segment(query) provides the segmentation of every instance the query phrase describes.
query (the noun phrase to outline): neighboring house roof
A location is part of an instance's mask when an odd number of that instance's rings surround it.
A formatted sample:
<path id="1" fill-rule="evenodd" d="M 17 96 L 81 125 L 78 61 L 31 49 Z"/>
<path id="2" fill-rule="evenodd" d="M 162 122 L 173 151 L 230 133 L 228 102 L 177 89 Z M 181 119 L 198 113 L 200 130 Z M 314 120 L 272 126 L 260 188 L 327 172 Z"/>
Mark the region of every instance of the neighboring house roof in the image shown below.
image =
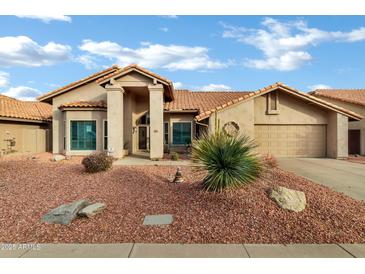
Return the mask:
<path id="1" fill-rule="evenodd" d="M 316 90 L 310 93 L 310 94 L 327 98 L 333 99 L 344 102 L 360 105 L 365 106 L 365 89 L 318 89 Z"/>
<path id="2" fill-rule="evenodd" d="M 30 101 L 21 101 L 14 98 L 8 97 L 9 96 L 0 95 L 0 118 L 9 118 L 26 120 L 49 121 L 52 119 L 52 106 L 46 103 Z"/>
<path id="3" fill-rule="evenodd" d="M 102 101 L 80 101 L 65 103 L 59 106 L 59 109 L 70 108 L 107 108 L 107 104 L 106 101 L 100 100 Z"/>
<path id="4" fill-rule="evenodd" d="M 61 87 L 57 89 L 44 94 L 38 97 L 37 96 L 37 100 L 44 101 L 48 99 L 50 99 L 55 96 L 66 92 L 70 90 L 91 82 L 94 81 L 99 78 L 105 76 L 114 72 L 121 69 L 119 66 L 115 65 L 112 66 L 106 69 L 93 74 L 79 80 L 71 83 L 65 86 Z"/>
<path id="5" fill-rule="evenodd" d="M 221 104 L 211 109 L 201 113 L 194 118 L 198 121 L 208 118 L 212 114 L 231 105 L 238 103 L 238 102 L 248 100 L 248 99 L 263 95 L 272 91 L 275 90 L 286 92 L 321 106 L 328 109 L 338 112 L 356 120 L 359 120 L 363 118 L 361 115 L 325 101 L 306 93 L 301 92 L 284 84 L 279 82 L 274 84 L 253 92 L 242 94 L 242 96 Z"/>
<path id="6" fill-rule="evenodd" d="M 230 102 L 232 102 L 252 92 L 244 91 L 213 91 L 211 92 L 203 91 L 176 90 L 174 92 L 174 100 L 170 102 L 165 102 L 164 109 L 167 111 L 179 111 L 194 110 L 199 113 L 204 113 L 221 105 Z"/>

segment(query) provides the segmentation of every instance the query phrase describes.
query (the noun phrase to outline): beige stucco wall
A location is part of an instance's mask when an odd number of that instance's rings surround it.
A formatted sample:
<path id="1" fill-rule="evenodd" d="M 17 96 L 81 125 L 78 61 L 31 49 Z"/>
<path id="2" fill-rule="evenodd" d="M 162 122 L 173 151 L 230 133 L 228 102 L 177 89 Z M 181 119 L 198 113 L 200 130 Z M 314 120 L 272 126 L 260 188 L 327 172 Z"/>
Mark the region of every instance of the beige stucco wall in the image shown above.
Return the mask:
<path id="1" fill-rule="evenodd" d="M 355 112 L 365 117 L 365 106 L 362 106 L 354 104 L 347 103 L 333 99 L 326 98 L 318 96 L 317 97 L 321 99 L 337 105 L 344 108 Z M 360 134 L 360 139 L 361 137 L 360 144 L 360 150 L 362 155 L 365 155 L 365 119 L 363 119 L 359 121 L 349 121 L 348 124 L 348 128 L 351 129 L 359 129 L 361 133 Z"/>
<path id="2" fill-rule="evenodd" d="M 217 112 L 217 118 L 220 123 L 220 127 L 223 127 L 226 122 L 233 121 L 237 123 L 240 128 L 240 132 L 245 134 L 253 138 L 255 137 L 254 125 L 321 125 L 327 127 L 327 144 L 326 148 L 328 157 L 338 158 L 347 157 L 348 152 L 347 143 L 348 134 L 347 129 L 348 121 L 347 117 L 330 110 L 325 109 L 315 104 L 310 104 L 306 101 L 289 94 L 279 91 L 278 114 L 267 114 L 267 101 L 266 94 L 247 101 L 235 104 Z M 209 130 L 214 130 L 215 124 L 215 115 L 213 114 L 209 119 Z M 317 141 L 309 138 L 308 143 Z"/>
<path id="3" fill-rule="evenodd" d="M 0 120 L 0 150 L 7 149 L 7 142 L 4 141 L 4 139 L 15 138 L 15 151 L 19 153 L 38 152 L 44 152 L 50 150 L 50 145 L 51 139 L 50 129 L 48 124 L 36 124 L 19 122 L 11 121 L 4 121 Z"/>
<path id="4" fill-rule="evenodd" d="M 327 124 L 327 111 L 321 108 L 316 105 L 310 104 L 308 102 L 291 95 L 278 91 L 278 98 L 279 102 L 278 106 L 279 114 L 267 115 L 266 112 L 267 109 L 266 104 L 266 95 L 261 96 L 254 98 L 254 123 L 257 124 Z"/>
<path id="5" fill-rule="evenodd" d="M 163 85 L 149 85 L 149 99 L 150 121 L 150 159 L 158 159 L 163 157 L 163 105 L 164 101 L 163 94 Z"/>
<path id="6" fill-rule="evenodd" d="M 63 150 L 63 141 L 61 145 L 62 153 L 69 155 L 87 155 L 95 151 L 81 150 L 71 150 L 70 136 L 70 129 L 71 121 L 80 120 L 96 120 L 96 151 L 103 151 L 103 120 L 107 119 L 107 111 L 91 110 L 81 110 L 83 111 L 75 110 L 69 110 L 63 112 L 63 117 L 66 122 L 65 137 L 66 135 L 66 150 Z M 63 140 L 63 135 L 61 135 L 62 139 Z"/>
<path id="7" fill-rule="evenodd" d="M 238 103 L 218 111 L 216 115 L 214 113 L 209 119 L 209 131 L 215 131 L 215 115 L 219 121 L 221 129 L 227 122 L 233 121 L 238 124 L 239 128 L 239 132 L 254 139 L 254 100 L 249 100 L 242 102 Z"/>
<path id="8" fill-rule="evenodd" d="M 344 158 L 348 156 L 348 117 L 338 113 L 333 112 L 329 112 L 329 122 L 327 126 L 327 156 L 333 158 Z"/>
<path id="9" fill-rule="evenodd" d="M 151 78 L 144 75 L 142 75 L 136 72 L 132 72 L 128 74 L 127 74 L 115 79 L 118 84 L 119 82 L 122 86 L 127 87 L 146 87 L 151 84 L 153 84 L 153 82 Z"/>
<path id="10" fill-rule="evenodd" d="M 63 117 L 62 111 L 57 108 L 64 103 L 66 103 L 83 100 L 86 101 L 94 101 L 107 100 L 106 90 L 97 84 L 93 82 L 70 91 L 53 98 L 52 100 L 53 122 L 52 120 L 53 128 L 53 154 L 63 153 Z"/>
<path id="11" fill-rule="evenodd" d="M 115 88 L 111 89 L 107 88 L 107 103 L 108 107 L 107 111 L 108 129 L 108 150 L 113 157 L 120 158 L 124 156 L 124 104 L 124 90 L 119 88 Z"/>

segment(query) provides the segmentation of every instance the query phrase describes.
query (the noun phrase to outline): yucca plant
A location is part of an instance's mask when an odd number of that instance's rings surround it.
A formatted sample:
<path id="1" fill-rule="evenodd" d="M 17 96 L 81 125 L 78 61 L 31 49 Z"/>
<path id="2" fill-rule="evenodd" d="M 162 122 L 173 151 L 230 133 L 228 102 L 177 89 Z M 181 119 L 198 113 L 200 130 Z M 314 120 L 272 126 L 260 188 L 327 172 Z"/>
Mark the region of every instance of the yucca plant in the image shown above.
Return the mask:
<path id="1" fill-rule="evenodd" d="M 219 192 L 227 188 L 238 188 L 255 180 L 260 174 L 262 165 L 260 159 L 253 153 L 253 149 L 256 147 L 252 140 L 249 137 L 241 135 L 237 136 L 229 136 L 222 131 L 218 130 L 210 134 L 205 134 L 201 137 L 193 141 L 192 150 L 192 159 L 197 164 L 196 168 L 200 170 L 205 170 L 207 173 L 203 180 L 203 186 L 205 190 Z"/>

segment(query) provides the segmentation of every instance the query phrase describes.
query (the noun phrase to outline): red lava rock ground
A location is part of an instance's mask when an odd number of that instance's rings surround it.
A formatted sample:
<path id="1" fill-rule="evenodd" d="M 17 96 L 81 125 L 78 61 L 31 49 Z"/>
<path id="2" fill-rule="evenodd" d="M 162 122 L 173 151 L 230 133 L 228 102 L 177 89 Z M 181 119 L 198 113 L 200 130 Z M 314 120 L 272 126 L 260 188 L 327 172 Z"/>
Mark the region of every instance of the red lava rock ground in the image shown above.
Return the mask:
<path id="1" fill-rule="evenodd" d="M 101 243 L 124 242 L 183 243 L 331 243 L 365 243 L 365 203 L 361 202 L 292 174 L 275 168 L 268 172 L 259 180 L 239 190 L 214 193 L 202 191 L 199 184 L 201 176 L 192 173 L 191 167 L 181 167 L 186 181 L 178 186 L 167 182 L 177 169 L 169 166 L 139 166 L 133 167 L 119 166 L 113 167 L 110 171 L 94 174 L 85 173 L 78 159 L 56 163 L 46 160 L 10 159 L 0 160 L 0 242 L 15 243 Z M 105 202 L 108 206 L 103 212 L 91 219 L 83 218 L 76 219 L 68 226 L 42 223 L 41 217 L 56 206 L 84 198 L 94 202 Z M 306 192 L 308 207 L 302 213 L 295 213 L 283 210 L 267 197 L 266 191 L 272 185 L 279 185 Z M 142 225 L 144 216 L 150 214 L 173 214 L 174 220 L 172 225 L 159 227 Z"/>

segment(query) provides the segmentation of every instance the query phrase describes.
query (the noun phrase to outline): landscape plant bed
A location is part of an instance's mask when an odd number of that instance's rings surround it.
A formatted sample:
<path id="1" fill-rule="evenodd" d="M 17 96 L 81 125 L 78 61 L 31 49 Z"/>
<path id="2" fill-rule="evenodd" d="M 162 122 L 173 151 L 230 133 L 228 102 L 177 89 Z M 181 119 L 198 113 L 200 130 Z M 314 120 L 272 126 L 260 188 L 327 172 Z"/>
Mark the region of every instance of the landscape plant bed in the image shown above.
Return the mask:
<path id="1" fill-rule="evenodd" d="M 166 166 L 115 166 L 110 171 L 92 174 L 87 174 L 80 164 L 66 164 L 28 160 L 0 160 L 0 242 L 7 243 L 117 243 L 127 242 L 176 243 L 353 243 L 365 243 L 365 203 L 351 198 L 288 172 L 275 168 L 253 183 L 239 190 L 216 193 L 202 191 L 199 183 L 202 177 L 192 173 L 191 167 L 181 167 L 185 182 L 179 185 L 171 184 L 168 180 L 176 171 L 176 167 Z M 85 199 L 95 202 L 104 202 L 107 206 L 105 210 L 92 218 L 77 218 L 69 226 L 42 223 L 42 216 L 59 205 L 75 201 L 80 199 Z M 305 192 L 307 199 L 307 207 L 303 212 L 295 213 L 281 209 L 266 195 L 267 188 L 278 185 Z M 144 216 L 155 214 L 172 214 L 174 219 L 172 225 L 162 226 L 143 226 Z"/>

